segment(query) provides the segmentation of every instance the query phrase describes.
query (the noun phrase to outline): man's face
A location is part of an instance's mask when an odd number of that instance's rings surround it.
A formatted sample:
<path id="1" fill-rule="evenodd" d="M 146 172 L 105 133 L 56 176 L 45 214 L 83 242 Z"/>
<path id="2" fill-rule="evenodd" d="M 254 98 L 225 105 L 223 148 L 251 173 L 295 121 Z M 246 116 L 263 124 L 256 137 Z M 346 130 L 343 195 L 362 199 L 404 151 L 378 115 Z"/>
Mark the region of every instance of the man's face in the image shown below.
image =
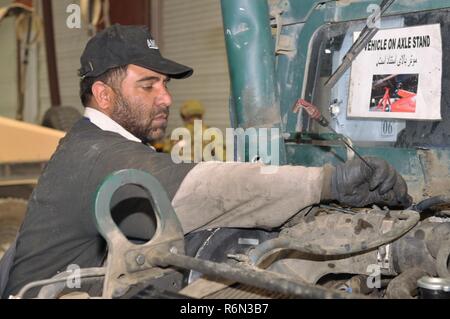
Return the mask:
<path id="1" fill-rule="evenodd" d="M 167 89 L 167 84 L 170 79 L 165 75 L 134 65 L 129 65 L 126 76 L 122 83 L 120 92 L 116 92 L 111 118 L 135 136 L 143 140 L 151 141 L 163 138 L 168 124 L 169 108 L 172 102 L 172 98 Z"/>

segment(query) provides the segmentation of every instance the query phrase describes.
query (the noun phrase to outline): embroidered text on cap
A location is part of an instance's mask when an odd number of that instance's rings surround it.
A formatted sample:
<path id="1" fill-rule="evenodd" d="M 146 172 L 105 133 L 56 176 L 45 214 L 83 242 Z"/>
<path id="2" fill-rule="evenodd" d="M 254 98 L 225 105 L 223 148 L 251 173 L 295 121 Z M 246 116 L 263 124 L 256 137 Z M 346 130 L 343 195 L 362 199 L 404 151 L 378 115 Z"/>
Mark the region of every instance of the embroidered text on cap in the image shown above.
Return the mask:
<path id="1" fill-rule="evenodd" d="M 156 46 L 156 41 L 151 39 L 148 39 L 147 42 L 148 47 L 151 49 L 159 49 L 157 45 Z"/>

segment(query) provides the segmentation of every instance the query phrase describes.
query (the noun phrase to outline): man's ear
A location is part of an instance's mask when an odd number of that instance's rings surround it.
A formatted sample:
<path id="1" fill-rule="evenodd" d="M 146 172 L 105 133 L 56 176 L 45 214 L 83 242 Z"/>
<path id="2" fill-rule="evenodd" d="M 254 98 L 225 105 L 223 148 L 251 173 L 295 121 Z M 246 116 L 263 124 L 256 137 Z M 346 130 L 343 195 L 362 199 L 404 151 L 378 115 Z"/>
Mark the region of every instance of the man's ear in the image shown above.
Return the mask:
<path id="1" fill-rule="evenodd" d="M 107 85 L 100 81 L 96 81 L 92 86 L 92 92 L 94 99 L 100 110 L 109 115 L 112 112 L 113 108 L 114 93 L 112 89 Z"/>

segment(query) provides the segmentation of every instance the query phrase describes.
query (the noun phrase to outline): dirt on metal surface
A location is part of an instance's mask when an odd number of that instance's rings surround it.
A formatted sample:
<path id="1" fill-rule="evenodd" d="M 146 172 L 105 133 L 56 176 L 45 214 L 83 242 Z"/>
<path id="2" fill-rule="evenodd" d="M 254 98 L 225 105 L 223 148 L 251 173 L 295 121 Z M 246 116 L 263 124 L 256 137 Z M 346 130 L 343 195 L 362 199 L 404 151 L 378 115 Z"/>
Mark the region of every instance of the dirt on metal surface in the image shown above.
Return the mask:
<path id="1" fill-rule="evenodd" d="M 448 154 L 444 152 L 440 153 L 435 152 L 431 151 L 419 151 L 418 153 L 424 172 L 424 179 L 423 198 L 427 197 L 436 196 L 444 194 L 450 194 L 450 189 L 449 166 L 450 160 Z"/>

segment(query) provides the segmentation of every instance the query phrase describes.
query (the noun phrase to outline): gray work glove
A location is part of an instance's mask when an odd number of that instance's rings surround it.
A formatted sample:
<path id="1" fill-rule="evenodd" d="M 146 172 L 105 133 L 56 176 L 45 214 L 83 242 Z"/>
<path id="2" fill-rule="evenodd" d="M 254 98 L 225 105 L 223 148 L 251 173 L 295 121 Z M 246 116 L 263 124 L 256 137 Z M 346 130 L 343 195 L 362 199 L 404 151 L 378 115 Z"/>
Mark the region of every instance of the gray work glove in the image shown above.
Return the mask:
<path id="1" fill-rule="evenodd" d="M 335 167 L 328 165 L 324 165 L 324 178 L 322 192 L 322 200 L 337 200 L 342 204 L 357 207 L 364 207 L 373 204 L 395 207 L 401 206 L 406 208 L 411 205 L 412 199 L 408 194 L 407 186 L 404 180 L 389 163 L 382 159 L 374 157 L 364 157 L 373 169 L 373 171 L 363 162 L 358 157 Z"/>

